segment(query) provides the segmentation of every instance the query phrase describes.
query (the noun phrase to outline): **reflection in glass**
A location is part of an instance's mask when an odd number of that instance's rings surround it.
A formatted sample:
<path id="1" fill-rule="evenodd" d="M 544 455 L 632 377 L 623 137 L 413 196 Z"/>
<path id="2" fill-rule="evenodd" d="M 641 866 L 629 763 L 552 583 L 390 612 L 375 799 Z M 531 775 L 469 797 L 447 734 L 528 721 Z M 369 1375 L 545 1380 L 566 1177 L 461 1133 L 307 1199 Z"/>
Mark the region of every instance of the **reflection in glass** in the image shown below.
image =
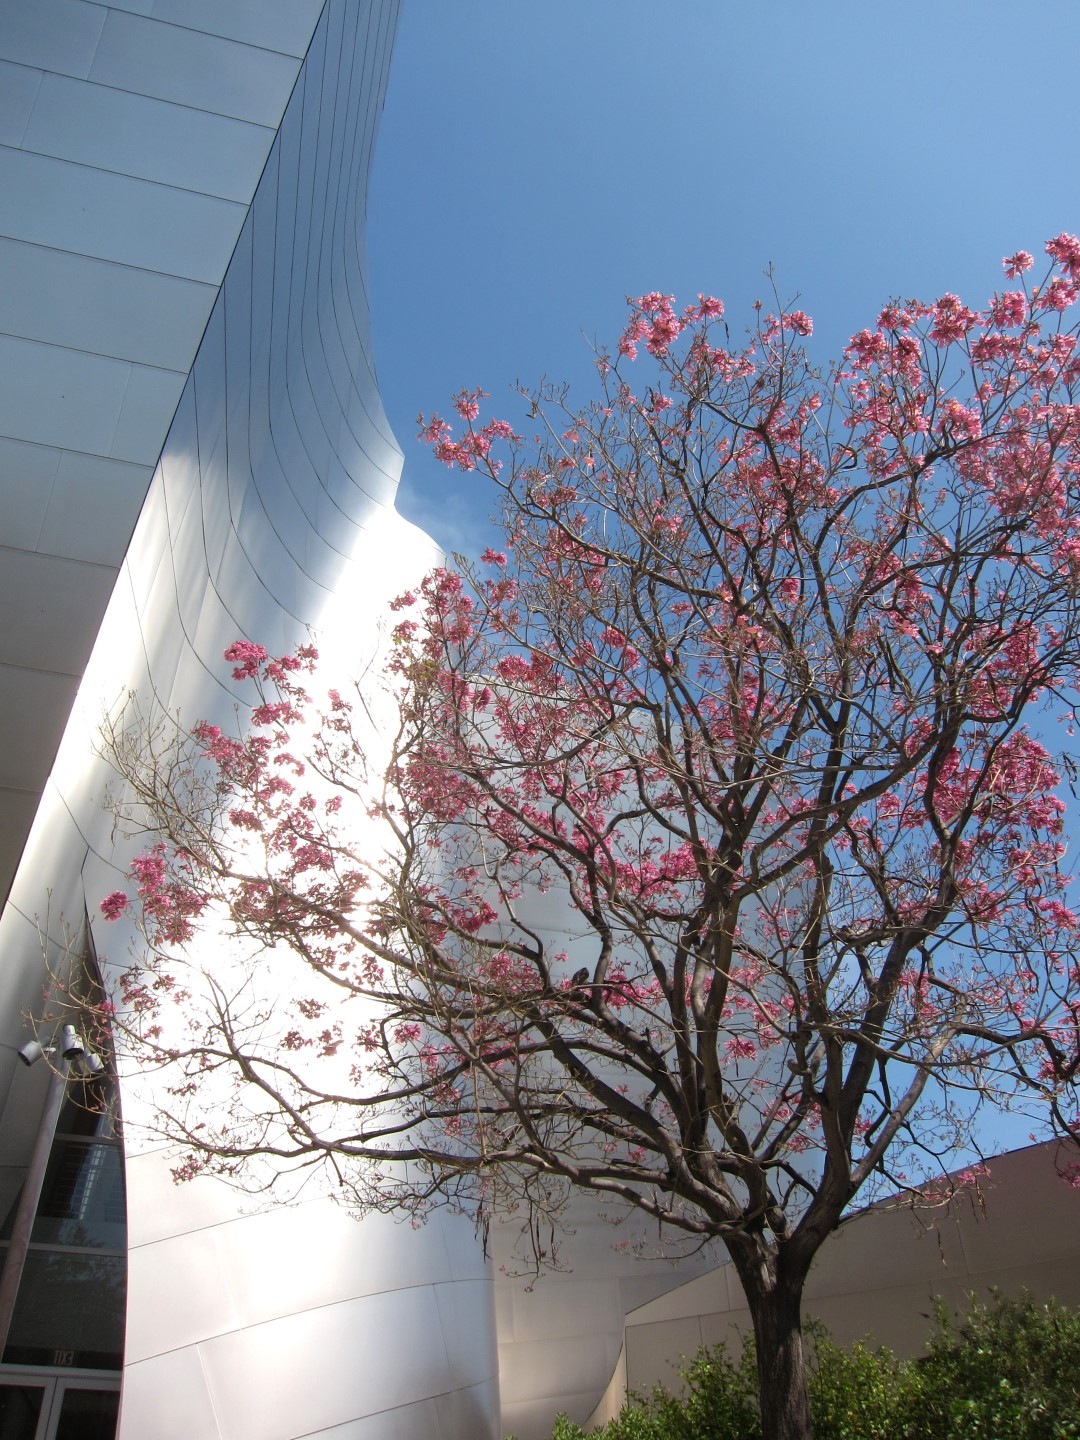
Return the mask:
<path id="1" fill-rule="evenodd" d="M 34 1440 L 41 1410 L 44 1391 L 41 1387 L 19 1384 L 0 1384 L 0 1440 Z"/>
<path id="2" fill-rule="evenodd" d="M 121 1368 L 124 1327 L 126 1265 L 123 1257 L 60 1251 L 31 1250 L 27 1258 L 3 1361 L 8 1364 L 57 1365 L 99 1369 Z"/>
<path id="3" fill-rule="evenodd" d="M 56 1134 L 80 1136 L 115 1140 L 119 1138 L 116 1090 L 112 1077 L 102 1076 L 89 1079 L 73 1077 L 68 1081 L 67 1094 L 57 1122 Z"/>
<path id="4" fill-rule="evenodd" d="M 33 1243 L 55 1244 L 120 1250 L 125 1244 L 125 1202 L 122 1158 L 118 1146 L 85 1141 L 57 1139 L 52 1150 L 32 1235 Z"/>
<path id="5" fill-rule="evenodd" d="M 55 1440 L 113 1440 L 117 1422 L 120 1396 L 118 1391 L 110 1391 L 67 1388 L 63 1396 L 61 1412 L 55 1433 Z"/>

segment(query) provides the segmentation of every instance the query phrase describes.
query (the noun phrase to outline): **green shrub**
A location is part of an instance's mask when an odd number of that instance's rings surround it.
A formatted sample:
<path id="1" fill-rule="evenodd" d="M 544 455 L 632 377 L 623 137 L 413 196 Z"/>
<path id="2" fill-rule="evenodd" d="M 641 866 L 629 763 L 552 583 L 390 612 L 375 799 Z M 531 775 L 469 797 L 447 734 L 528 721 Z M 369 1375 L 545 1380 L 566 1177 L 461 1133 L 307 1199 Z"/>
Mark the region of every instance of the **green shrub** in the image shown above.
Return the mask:
<path id="1" fill-rule="evenodd" d="M 604 1440 L 759 1440 L 760 1428 L 757 1405 L 757 1382 L 753 1343 L 744 1345 L 739 1361 L 733 1361 L 723 1346 L 702 1349 L 680 1372 L 683 1383 L 683 1392 L 677 1398 L 659 1386 L 640 1409 L 652 1428 L 645 1428 L 636 1418 L 628 1425 L 620 1415 L 609 1435 L 603 1431 Z"/>
<path id="2" fill-rule="evenodd" d="M 819 1324 L 808 1325 L 808 1393 L 816 1440 L 894 1440 L 895 1420 L 903 1405 L 909 1369 L 886 1348 L 873 1349 L 862 1340 L 847 1348 L 836 1345 Z"/>
<path id="3" fill-rule="evenodd" d="M 962 1440 L 1072 1440 L 1080 1435 L 1080 1315 L 1052 1301 L 1044 1304 L 1027 1295 L 1014 1303 L 996 1295 L 991 1305 L 973 1303 L 958 1329 L 954 1329 L 943 1306 L 938 1308 L 937 1325 L 927 1358 L 909 1367 L 914 1373 L 904 1413 L 895 1429 L 896 1440 L 937 1440 L 944 1435 Z"/>
<path id="4" fill-rule="evenodd" d="M 722 1346 L 701 1350 L 680 1372 L 684 1387 L 679 1396 L 657 1386 L 648 1397 L 633 1396 L 624 1405 L 618 1417 L 600 1429 L 590 1433 L 588 1440 L 761 1440 L 756 1397 L 757 1381 L 752 1344 L 745 1346 L 738 1362 L 733 1362 Z M 586 1431 L 562 1414 L 556 1418 L 551 1440 L 585 1440 Z"/>
<path id="5" fill-rule="evenodd" d="M 945 1306 L 938 1307 L 937 1326 L 925 1359 L 901 1362 L 891 1352 L 859 1342 L 847 1348 L 837 1346 L 819 1324 L 807 1326 L 808 1388 L 816 1440 L 1080 1440 L 1080 1315 L 1052 1301 L 1043 1305 L 1028 1296 L 1013 1302 L 996 1295 L 990 1306 L 974 1302 L 958 1328 L 951 1324 Z M 587 1440 L 760 1440 L 754 1348 L 749 1340 L 736 1361 L 721 1347 L 700 1350 L 681 1372 L 684 1388 L 679 1396 L 659 1386 L 647 1397 L 631 1397 L 615 1420 L 590 1435 Z M 583 1428 L 559 1415 L 551 1440 L 586 1440 Z"/>
<path id="6" fill-rule="evenodd" d="M 583 1440 L 584 1432 L 578 1425 L 570 1421 L 565 1414 L 561 1414 L 556 1417 L 555 1425 L 552 1435 L 552 1440 Z"/>

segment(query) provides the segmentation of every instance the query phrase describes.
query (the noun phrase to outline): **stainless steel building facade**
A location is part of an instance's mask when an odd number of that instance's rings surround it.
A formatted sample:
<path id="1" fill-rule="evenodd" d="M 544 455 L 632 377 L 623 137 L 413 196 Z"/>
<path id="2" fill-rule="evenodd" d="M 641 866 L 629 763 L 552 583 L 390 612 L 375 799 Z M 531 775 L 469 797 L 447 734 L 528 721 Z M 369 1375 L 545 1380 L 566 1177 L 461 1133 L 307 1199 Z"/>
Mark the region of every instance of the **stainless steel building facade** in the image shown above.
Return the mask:
<path id="1" fill-rule="evenodd" d="M 45 1100 L 46 1070 L 18 1065 L 25 1015 L 42 1013 L 43 944 L 57 953 L 119 880 L 128 858 L 101 803 L 107 776 L 93 749 L 100 713 L 130 690 L 191 716 L 233 712 L 219 656 L 231 639 L 246 635 L 275 650 L 333 630 L 347 648 L 382 610 L 390 582 L 432 563 L 431 544 L 392 510 L 401 456 L 381 410 L 371 353 L 363 255 L 367 179 L 397 17 L 397 0 L 0 0 L 0 596 L 0 880 L 6 904 L 0 928 L 0 1209 L 11 1218 Z M 167 1157 L 144 1141 L 126 1147 L 126 1237 L 118 1194 L 118 1146 L 109 1134 L 78 1135 L 62 1117 L 0 1378 L 4 1435 L 111 1434 L 113 1368 L 124 1354 L 120 1434 L 128 1440 L 283 1440 L 296 1436 L 485 1438 L 499 1429 L 491 1271 L 467 1222 L 436 1222 L 418 1231 L 377 1219 L 359 1224 L 324 1199 L 250 1214 L 234 1194 L 212 1183 L 174 1187 Z M 98 944 L 105 959 L 119 942 L 110 932 Z"/>

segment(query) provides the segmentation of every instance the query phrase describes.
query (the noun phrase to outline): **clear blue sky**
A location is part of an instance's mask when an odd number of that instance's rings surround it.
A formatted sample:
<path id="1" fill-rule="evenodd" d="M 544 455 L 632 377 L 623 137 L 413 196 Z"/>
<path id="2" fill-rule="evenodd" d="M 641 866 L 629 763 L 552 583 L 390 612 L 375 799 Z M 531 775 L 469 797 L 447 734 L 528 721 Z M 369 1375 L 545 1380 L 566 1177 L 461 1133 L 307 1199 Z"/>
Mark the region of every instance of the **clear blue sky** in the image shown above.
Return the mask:
<path id="1" fill-rule="evenodd" d="M 492 499 L 474 482 L 434 464 L 414 441 L 416 412 L 445 409 L 452 391 L 479 383 L 514 419 L 511 382 L 564 377 L 586 398 L 592 373 L 583 334 L 611 341 L 621 325 L 625 295 L 659 288 L 687 301 L 703 290 L 724 298 L 733 330 L 744 326 L 772 261 L 785 299 L 797 294 L 814 319 L 816 355 L 827 360 L 894 295 L 935 297 L 948 289 L 979 305 L 1001 281 L 1000 257 L 1022 246 L 1038 254 L 1050 234 L 1080 230 L 1080 0 L 902 0 L 405 0 L 376 157 L 368 238 L 375 349 L 384 403 L 407 459 L 398 507 L 449 549 L 477 550 Z"/>

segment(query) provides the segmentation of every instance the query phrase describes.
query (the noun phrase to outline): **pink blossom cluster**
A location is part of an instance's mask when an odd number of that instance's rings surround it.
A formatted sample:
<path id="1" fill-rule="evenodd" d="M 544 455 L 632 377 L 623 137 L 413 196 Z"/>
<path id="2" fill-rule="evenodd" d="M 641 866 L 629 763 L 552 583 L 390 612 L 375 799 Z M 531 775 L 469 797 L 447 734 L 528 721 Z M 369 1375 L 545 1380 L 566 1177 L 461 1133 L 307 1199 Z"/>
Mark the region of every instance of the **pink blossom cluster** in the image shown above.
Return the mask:
<path id="1" fill-rule="evenodd" d="M 656 291 L 633 300 L 616 361 L 600 371 L 610 386 L 606 403 L 558 430 L 558 448 L 519 469 L 539 525 L 499 556 L 507 590 L 485 592 L 485 611 L 467 612 L 422 597 L 410 642 L 445 667 L 431 678 L 456 726 L 474 713 L 477 694 L 494 722 L 490 764 L 513 775 L 518 794 L 489 780 L 455 781 L 449 815 L 464 816 L 485 797 L 486 822 L 513 853 L 565 853 L 630 903 L 674 916 L 719 863 L 713 850 L 666 848 L 627 833 L 623 854 L 616 820 L 631 771 L 606 759 L 604 746 L 580 745 L 571 776 L 561 750 L 624 706 L 653 703 L 653 685 L 684 685 L 707 732 L 683 742 L 705 771 L 729 748 L 778 742 L 799 712 L 798 692 L 750 681 L 750 660 L 775 675 L 823 601 L 859 616 L 846 635 L 843 663 L 858 665 L 911 767 L 893 791 L 866 796 L 857 784 L 831 842 L 846 865 L 870 865 L 875 854 L 907 856 L 895 880 L 895 914 L 913 924 L 935 902 L 928 875 L 944 861 L 940 831 L 948 831 L 956 907 L 991 946 L 1022 919 L 1049 946 L 1077 928 L 1064 871 L 1059 771 L 1036 740 L 1021 728 L 1002 735 L 1005 717 L 1040 696 L 1060 647 L 1055 622 L 1026 620 L 1025 597 L 1057 574 L 1068 588 L 1080 562 L 1080 520 L 1069 489 L 1080 463 L 1072 389 L 1079 376 L 1073 335 L 1044 330 L 1042 317 L 1071 307 L 1080 243 L 1064 235 L 1046 246 L 1055 269 L 1039 287 L 1003 292 L 978 311 L 952 295 L 885 306 L 875 327 L 853 337 L 839 381 L 845 437 L 824 448 L 816 420 L 828 398 L 807 388 L 788 398 L 779 379 L 779 336 L 811 334 L 810 320 L 798 311 L 763 320 L 758 340 L 741 352 L 716 349 L 703 335 L 712 305 L 676 311 L 673 298 Z M 609 436 L 641 421 L 659 473 L 670 453 L 673 476 L 690 440 L 708 451 L 724 494 L 722 537 L 708 557 L 730 575 L 764 574 L 757 597 L 724 582 L 692 601 L 689 491 L 657 508 L 634 465 L 621 466 Z M 462 685 L 448 641 L 483 649 L 488 623 L 501 636 L 521 633 L 525 575 L 543 578 L 578 627 L 573 645 L 495 647 L 485 687 Z M 614 506 L 670 588 L 663 632 L 689 638 L 658 647 L 644 624 L 629 625 L 620 609 L 622 541 L 609 539 Z M 796 848 L 820 821 L 821 800 L 793 777 L 817 777 L 826 748 L 810 728 L 787 764 L 792 780 L 761 813 Z M 991 543 L 965 619 L 947 597 L 962 575 L 977 519 Z M 739 427 L 697 432 L 688 417 L 706 386 L 716 415 L 745 384 Z M 967 717 L 949 747 L 938 743 L 932 707 L 947 676 Z M 615 376 L 643 345 L 659 366 L 661 381 L 640 400 Z M 425 804 L 437 804 L 436 769 L 458 761 L 442 746 L 423 782 L 419 760 L 411 773 Z M 798 908 L 768 919 L 778 947 L 791 947 L 802 925 Z M 1002 1014 L 1027 982 L 1022 977 L 984 988 L 985 1003 Z M 912 993 L 920 1026 L 943 1013 L 932 983 Z M 974 383 L 945 389 L 940 377 L 953 358 Z M 820 685 L 832 663 L 821 641 L 807 664 Z M 608 544 L 598 544 L 588 516 L 594 504 L 608 517 Z M 652 1004 L 652 992 L 626 980 L 609 993 Z M 1026 275 L 1034 261 L 1021 251 L 1004 262 L 1009 279 Z M 819 514 L 825 547 L 802 551 Z M 733 1055 L 760 1040 L 738 1030 L 731 1037 Z M 654 760 L 658 795 L 675 761 Z M 656 812 L 684 803 L 674 782 Z M 848 925 L 874 925 L 872 905 Z M 958 541 L 956 515 L 972 519 Z"/>
<path id="2" fill-rule="evenodd" d="M 924 1113 L 937 1125 L 998 1095 L 1026 1093 L 1080 1135 L 1072 1081 L 1080 1064 L 1080 926 L 1066 848 L 1064 762 L 1051 753 L 1040 706 L 1072 724 L 1080 702 L 1080 368 L 1076 342 L 1080 241 L 1054 238 L 1041 282 L 1026 251 L 1004 261 L 1010 288 L 976 309 L 954 295 L 892 302 L 850 340 L 838 369 L 819 374 L 804 354 L 813 324 L 802 310 L 761 313 L 746 342 L 720 341 L 722 304 L 707 295 L 681 310 L 661 291 L 630 299 L 627 324 L 612 353 L 601 352 L 599 399 L 579 411 L 550 386 L 526 395 L 536 440 L 485 414 L 485 394 L 469 389 L 419 427 L 438 459 L 500 487 L 508 517 L 505 544 L 486 550 L 475 570 L 439 569 L 397 599 L 388 680 L 401 713 L 385 775 L 370 775 L 357 723 L 364 698 L 342 687 L 316 705 L 300 683 L 311 653 L 276 658 L 245 640 L 226 653 L 252 704 L 246 728 L 195 727 L 192 755 L 214 801 L 212 834 L 171 834 L 132 866 L 139 916 L 154 947 L 185 946 L 211 901 L 256 944 L 285 945 L 343 992 L 380 1001 L 379 1021 L 358 1026 L 302 988 L 289 1002 L 285 1047 L 297 1064 L 346 1051 L 358 1093 L 377 1076 L 425 1134 L 470 1157 L 512 1152 L 551 1166 L 538 1134 L 571 1135 L 612 1184 L 671 1199 L 674 1172 L 719 1206 L 717 1174 L 789 1189 L 767 1210 L 798 1212 L 824 1151 L 853 1194 Z M 128 1002 L 152 1023 L 169 992 L 134 974 Z M 360 852 L 356 819 L 380 821 L 387 844 Z M 126 913 L 129 897 L 117 890 L 101 906 L 108 919 Z M 569 912 L 574 948 L 549 932 Z"/>

